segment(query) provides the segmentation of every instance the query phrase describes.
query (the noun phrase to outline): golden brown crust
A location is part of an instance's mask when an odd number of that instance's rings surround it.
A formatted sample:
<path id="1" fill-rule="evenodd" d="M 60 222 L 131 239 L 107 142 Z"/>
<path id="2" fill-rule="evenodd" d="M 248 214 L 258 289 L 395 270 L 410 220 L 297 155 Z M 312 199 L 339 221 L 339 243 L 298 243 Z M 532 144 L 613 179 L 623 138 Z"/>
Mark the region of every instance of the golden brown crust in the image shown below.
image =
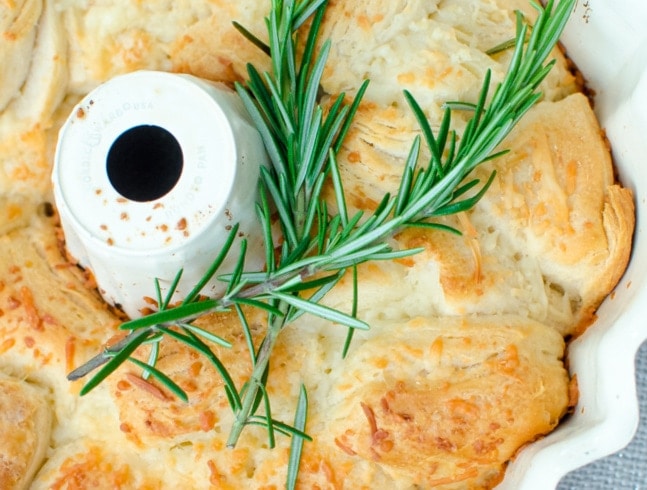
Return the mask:
<path id="1" fill-rule="evenodd" d="M 502 145 L 509 153 L 477 170 L 476 176 L 484 183 L 494 169 L 498 173 L 485 197 L 469 212 L 437 220 L 460 231 L 463 236 L 416 229 L 406 230 L 396 239 L 402 248 L 424 248 L 423 253 L 394 264 L 370 264 L 360 270 L 367 309 L 383 309 L 387 298 L 396 298 L 410 315 L 459 315 L 473 313 L 491 314 L 519 312 L 552 326 L 565 335 L 577 333 L 590 324 L 600 303 L 616 285 L 628 263 L 634 226 L 634 209 L 632 193 L 615 182 L 610 154 L 585 95 L 575 94 L 556 102 L 541 101 Z M 395 149 L 407 137 L 396 130 L 399 125 L 409 129 L 410 119 L 392 115 L 387 125 L 370 103 L 359 112 L 356 125 L 349 135 L 340 161 L 348 181 L 349 203 L 361 209 L 371 209 L 383 193 L 391 190 L 403 158 Z M 429 291 L 428 300 L 422 304 L 416 300 L 416 290 L 421 287 Z M 386 290 L 380 286 L 386 282 L 399 284 L 398 291 Z M 382 114 L 397 112 L 392 108 L 382 108 Z"/>
<path id="2" fill-rule="evenodd" d="M 575 94 L 559 102 L 539 104 L 518 127 L 505 143 L 512 151 L 484 170 L 495 168 L 499 174 L 491 190 L 480 205 L 493 225 L 518 245 L 516 249 L 536 258 L 547 288 L 567 299 L 571 306 L 572 318 L 566 318 L 566 323 L 556 322 L 556 327 L 565 334 L 571 334 L 589 325 L 600 302 L 616 285 L 628 263 L 634 224 L 634 209 L 632 192 L 615 184 L 611 158 L 600 128 L 585 96 L 581 94 Z"/>
<path id="3" fill-rule="evenodd" d="M 491 69 L 493 86 L 503 78 L 511 54 L 509 50 L 493 56 L 486 55 L 485 51 L 514 36 L 515 22 L 514 11 L 519 8 L 532 19 L 536 14 L 524 0 L 489 2 L 477 5 L 472 2 L 459 1 L 442 4 L 438 2 L 412 2 L 377 0 L 369 3 L 358 1 L 332 1 L 328 8 L 321 38 L 332 40 L 328 69 L 321 84 L 329 94 L 354 93 L 363 81 L 371 80 L 355 122 L 339 156 L 341 171 L 348 183 L 349 204 L 358 209 L 374 208 L 385 192 L 396 192 L 403 165 L 419 127 L 403 95 L 404 90 L 411 92 L 419 103 L 433 128 L 439 128 L 444 112 L 444 104 L 449 100 L 476 100 L 481 89 L 482 73 Z M 558 100 L 576 91 L 578 87 L 562 53 L 555 49 L 556 66 L 541 87 L 547 100 Z M 469 111 L 453 111 L 452 125 L 460 134 L 469 116 Z M 424 148 L 420 162 L 426 162 L 429 156 Z"/>
<path id="4" fill-rule="evenodd" d="M 29 60 L 28 76 L 20 86 L 11 93 L 11 101 L 0 113 L 0 153 L 2 157 L 0 168 L 0 204 L 2 208 L 0 215 L 0 231 L 4 232 L 27 223 L 38 205 L 51 194 L 49 175 L 58 126 L 55 120 L 55 113 L 67 89 L 66 54 L 66 40 L 60 16 L 52 2 L 38 2 L 29 2 L 31 8 L 38 4 L 38 22 L 29 25 L 35 32 L 33 47 L 22 59 Z M 13 70 L 6 69 L 0 75 L 0 99 L 4 94 L 2 86 L 6 77 L 12 74 Z M 19 6 L 28 2 L 16 2 Z"/>
<path id="5" fill-rule="evenodd" d="M 521 444 L 553 429 L 561 418 L 568 398 L 566 373 L 561 362 L 563 344 L 560 336 L 543 325 L 516 317 L 498 316 L 471 318 L 414 319 L 406 325 L 397 326 L 393 336 L 378 336 L 362 344 L 348 360 L 342 377 L 336 381 L 330 396 L 334 401 L 332 409 L 316 413 L 313 417 L 322 420 L 326 442 L 333 438 L 337 447 L 359 459 L 374 462 L 394 480 L 399 489 L 407 482 L 428 488 L 459 483 L 458 487 L 468 481 L 474 486 L 484 487 L 502 471 L 502 462 L 510 458 Z M 379 365 L 379 375 L 373 369 Z"/>
<path id="6" fill-rule="evenodd" d="M 53 472 L 46 466 L 42 473 L 48 474 L 48 490 L 83 490 L 91 488 L 98 489 L 117 489 L 136 488 L 144 490 L 160 490 L 165 487 L 162 481 L 153 475 L 142 477 L 142 472 L 131 466 L 128 461 L 120 458 L 118 453 L 107 450 L 102 444 L 89 440 L 80 444 L 72 445 L 63 453 L 56 455 L 57 471 Z"/>
<path id="7" fill-rule="evenodd" d="M 193 74 L 206 79 L 226 82 L 243 81 L 247 79 L 247 64 L 251 62 L 261 73 L 269 68 L 269 59 L 266 54 L 247 40 L 232 24 L 233 19 L 250 32 L 266 42 L 266 30 L 264 24 L 260 22 L 265 14 L 263 5 L 259 3 L 240 2 L 223 5 L 220 12 L 193 25 L 172 44 L 170 52 L 174 71 Z"/>
<path id="8" fill-rule="evenodd" d="M 15 97 L 28 75 L 30 66 L 30 58 L 37 32 L 37 23 L 42 11 L 42 0 L 20 0 L 13 2 L 3 2 L 0 6 L 0 66 L 12 68 L 4 69 L 0 75 L 0 111 L 4 110 L 8 103 Z"/>
<path id="9" fill-rule="evenodd" d="M 0 481 L 4 490 L 19 490 L 27 488 L 42 462 L 49 445 L 52 426 L 52 414 L 50 402 L 45 391 L 26 381 L 0 374 Z"/>
<path id="10" fill-rule="evenodd" d="M 133 442 L 140 444 L 155 444 L 161 439 L 171 439 L 198 432 L 208 433 L 218 427 L 224 431 L 222 418 L 229 409 L 222 379 L 208 360 L 179 342 L 170 341 L 161 346 L 158 367 L 173 378 L 190 397 L 189 405 L 177 400 L 170 392 L 160 389 L 158 382 L 142 380 L 140 371 L 131 366 L 121 370 L 108 381 L 119 414 L 120 428 Z M 237 339 L 232 349 L 213 346 L 213 351 L 226 366 L 235 383 L 240 387 L 250 374 L 251 366 L 246 345 L 240 333 L 237 314 L 233 313 L 209 315 L 197 323 L 226 339 Z M 262 318 L 258 317 L 250 323 L 252 330 L 258 334 L 263 330 Z M 142 360 L 146 360 L 147 352 L 142 350 L 141 354 Z"/>

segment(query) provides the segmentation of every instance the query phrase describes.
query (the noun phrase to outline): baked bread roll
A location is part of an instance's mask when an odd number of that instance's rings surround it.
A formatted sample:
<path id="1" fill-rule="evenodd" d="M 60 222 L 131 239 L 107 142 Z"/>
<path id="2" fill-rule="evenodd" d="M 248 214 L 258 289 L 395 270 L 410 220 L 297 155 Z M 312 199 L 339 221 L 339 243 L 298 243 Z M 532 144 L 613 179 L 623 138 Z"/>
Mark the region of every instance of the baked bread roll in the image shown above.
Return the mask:
<path id="1" fill-rule="evenodd" d="M 536 322 L 515 316 L 482 317 L 415 319 L 405 323 L 374 323 L 369 338 L 360 340 L 345 363 L 339 363 L 339 347 L 345 332 L 331 336 L 329 326 L 311 323 L 307 339 L 298 328 L 290 328 L 277 346 L 270 386 L 275 416 L 285 418 L 291 414 L 291 396 L 301 381 L 309 387 L 310 409 L 308 431 L 316 437 L 315 443 L 305 445 L 300 479 L 302 488 L 355 488 L 362 485 L 372 488 L 403 488 L 420 487 L 461 488 L 468 481 L 476 488 L 488 488 L 501 478 L 501 461 L 509 459 L 520 445 L 554 428 L 568 403 L 568 376 L 562 365 L 563 341 L 557 331 Z M 218 378 L 206 364 L 181 345 L 166 344 L 158 365 L 191 394 L 188 406 L 174 400 L 159 387 L 147 386 L 135 370 L 125 369 L 79 403 L 89 406 L 82 412 L 97 412 L 103 407 L 100 425 L 81 428 L 84 437 L 66 437 L 71 443 L 59 446 L 34 482 L 34 489 L 79 482 L 79 488 L 110 488 L 117 480 L 126 488 L 263 488 L 283 485 L 288 452 L 287 439 L 278 439 L 278 448 L 267 449 L 265 431 L 249 428 L 234 451 L 225 448 L 231 416 Z M 237 381 L 246 373 L 243 339 L 232 350 L 219 352 Z M 234 321 L 226 319 L 204 319 L 201 326 L 218 326 L 217 331 L 234 328 Z"/>
<path id="2" fill-rule="evenodd" d="M 0 43 L 0 153 L 0 233 L 4 233 L 28 223 L 40 203 L 51 199 L 50 175 L 57 130 L 63 120 L 56 121 L 56 113 L 67 90 L 67 41 L 60 13 L 54 2 L 37 0 L 6 2 L 0 5 L 0 32 L 7 15 L 16 17 L 13 23 L 3 34 L 9 41 Z M 2 58 L 10 49 L 17 60 Z M 18 49 L 20 42 L 30 47 Z M 15 81 L 17 74 L 21 74 L 19 83 Z M 30 43 L 25 44 L 27 35 L 31 38 Z M 22 70 L 25 63 L 27 71 Z M 3 97 L 7 102 L 3 106 Z"/>
<path id="3" fill-rule="evenodd" d="M 20 0 L 16 2 L 4 3 L 0 7 L 0 33 L 3 41 L 0 45 L 0 66 L 12 68 L 8 70 L 4 68 L 0 78 L 0 111 L 4 110 L 8 103 L 14 98 L 27 77 L 31 60 L 31 56 L 35 41 L 37 29 L 37 24 L 42 8 L 42 0 Z"/>
<path id="4" fill-rule="evenodd" d="M 494 169 L 498 174 L 488 192 L 472 211 L 442 221 L 464 232 L 463 236 L 412 229 L 401 234 L 397 239 L 402 248 L 424 247 L 426 251 L 402 262 L 372 264 L 362 270 L 377 270 L 362 277 L 361 299 L 368 310 L 398 317 L 404 309 L 411 315 L 509 314 L 523 311 L 524 315 L 552 326 L 566 336 L 578 334 L 592 322 L 596 308 L 621 277 L 629 257 L 634 218 L 632 193 L 615 183 L 610 155 L 595 116 L 585 95 L 575 93 L 555 102 L 542 102 L 530 111 L 504 143 L 510 153 L 480 167 L 475 173 L 484 183 Z M 387 129 L 370 109 L 358 115 L 356 124 L 344 147 L 346 159 L 341 163 L 349 181 L 349 202 L 360 208 L 369 209 L 377 204 L 376 198 L 381 193 L 394 191 L 399 172 L 396 164 L 401 158 L 388 136 L 396 133 L 399 119 L 394 119 Z M 424 302 L 419 300 L 419 288 L 429 292 Z M 400 285 L 394 290 L 381 287 L 386 282 Z M 400 306 L 385 307 L 392 299 Z"/>
<path id="5" fill-rule="evenodd" d="M 42 463 L 49 445 L 52 425 L 52 416 L 51 403 L 45 391 L 26 381 L 13 378 L 0 373 L 0 480 L 3 489 L 16 490 L 27 488 L 36 472 Z"/>
<path id="6" fill-rule="evenodd" d="M 307 431 L 315 440 L 304 445 L 299 488 L 493 488 L 517 449 L 552 430 L 570 408 L 569 376 L 564 364 L 565 340 L 589 325 L 600 302 L 612 289 L 627 265 L 634 222 L 632 194 L 615 182 L 608 148 L 592 111 L 563 55 L 556 50 L 557 65 L 542 87 L 544 98 L 502 145 L 511 153 L 478 169 L 484 180 L 494 168 L 499 173 L 490 190 L 473 210 L 445 220 L 464 235 L 408 230 L 394 238 L 394 246 L 424 248 L 421 254 L 402 260 L 360 266 L 359 316 L 371 324 L 369 332 L 357 332 L 347 359 L 340 359 L 346 330 L 306 315 L 282 332 L 272 358 L 268 387 L 275 419 L 291 422 L 300 384 L 307 385 L 310 403 Z M 0 73 L 0 85 L 10 92 L 0 115 L 0 369 L 12 376 L 0 393 L 0 406 L 15 406 L 19 389 L 27 406 L 41 407 L 25 418 L 24 430 L 8 433 L 0 447 L 14 464 L 6 487 L 53 488 L 279 488 L 285 485 L 290 440 L 278 437 L 276 448 L 269 450 L 265 430 L 249 426 L 235 449 L 225 448 L 233 418 L 219 377 L 207 361 L 172 339 L 162 343 L 158 366 L 189 394 L 189 403 L 182 403 L 132 365 L 124 365 L 87 396 L 77 396 L 83 382 L 68 383 L 65 375 L 114 341 L 121 318 L 100 299 L 91 276 L 68 262 L 53 207 L 49 176 L 58 128 L 80 96 L 115 75 L 143 68 L 190 73 L 229 84 L 246 78 L 246 62 L 265 67 L 269 59 L 240 35 L 230 22 L 236 20 L 263 39 L 268 2 L 249 1 L 91 1 L 12 2 L 11 15 L 41 6 L 39 22 L 23 32 L 32 52 L 29 69 L 16 65 L 16 79 Z M 476 98 L 485 69 L 491 69 L 495 82 L 503 76 L 510 53 L 486 54 L 487 50 L 515 35 L 514 8 L 521 8 L 531 20 L 535 12 L 522 0 L 374 1 L 329 1 L 321 36 L 332 40 L 331 58 L 322 83 L 325 98 L 356 90 L 365 77 L 372 82 L 339 157 L 349 203 L 355 209 L 372 209 L 384 193 L 396 188 L 404 159 L 418 128 L 401 94 L 405 88 L 412 92 L 436 128 L 444 101 Z M 232 349 L 213 348 L 240 387 L 251 370 L 245 341 L 234 313 L 201 317 L 199 325 L 232 341 Z M 347 277 L 325 299 L 326 304 L 348 311 L 353 290 Z M 24 434 L 34 436 L 34 447 L 48 447 L 43 464 L 38 450 L 30 460 L 16 444 Z M 260 342 L 266 326 L 262 314 L 249 312 L 255 342 Z M 459 135 L 467 116 L 458 112 L 453 119 Z M 147 359 L 145 346 L 135 355 Z"/>

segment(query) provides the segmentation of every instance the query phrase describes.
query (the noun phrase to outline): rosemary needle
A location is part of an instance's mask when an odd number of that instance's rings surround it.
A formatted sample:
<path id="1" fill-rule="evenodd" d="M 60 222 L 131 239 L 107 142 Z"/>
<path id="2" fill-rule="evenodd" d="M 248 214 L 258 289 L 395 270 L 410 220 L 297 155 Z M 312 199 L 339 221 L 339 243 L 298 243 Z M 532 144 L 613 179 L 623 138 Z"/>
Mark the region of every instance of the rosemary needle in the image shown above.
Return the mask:
<path id="1" fill-rule="evenodd" d="M 336 157 L 369 82 L 365 82 L 350 101 L 341 93 L 326 112 L 318 103 L 321 80 L 330 44 L 328 40 L 315 50 L 327 0 L 272 0 L 267 22 L 269 45 L 240 26 L 236 29 L 271 56 L 271 71 L 261 74 L 252 66 L 248 66 L 248 81 L 235 87 L 262 137 L 273 166 L 261 172 L 257 213 L 264 234 L 266 263 L 263 271 L 244 272 L 244 247 L 235 270 L 219 279 L 227 284 L 225 295 L 203 301 L 198 295 L 200 287 L 180 305 L 171 309 L 169 301 L 162 298 L 159 312 L 123 324 L 121 328 L 131 332 L 122 340 L 72 372 L 68 377 L 77 380 L 105 364 L 84 386 L 84 394 L 99 384 L 146 341 L 158 343 L 171 336 L 208 358 L 223 378 L 226 394 L 235 417 L 227 444 L 234 447 L 245 427 L 256 424 L 266 428 L 271 447 L 277 433 L 294 437 L 288 472 L 288 489 L 296 484 L 300 454 L 305 439 L 307 398 L 304 387 L 300 393 L 293 426 L 273 419 L 267 385 L 270 357 L 282 329 L 306 312 L 350 328 L 343 355 L 348 351 L 353 331 L 369 327 L 358 317 L 356 265 L 373 260 L 390 260 L 414 254 L 418 250 L 392 250 L 388 239 L 406 227 L 417 226 L 459 232 L 429 221 L 433 217 L 462 212 L 476 205 L 495 177 L 494 173 L 485 183 L 468 177 L 477 166 L 502 154 L 494 151 L 522 117 L 541 98 L 538 88 L 554 63 L 545 61 L 557 42 L 575 4 L 575 0 L 547 1 L 545 7 L 532 2 L 539 15 L 531 31 L 519 12 L 512 61 L 504 80 L 491 91 L 490 72 L 486 74 L 477 102 L 448 104 L 439 130 L 435 135 L 414 96 L 406 91 L 405 97 L 421 128 L 421 135 L 413 140 L 396 195 L 385 195 L 374 213 L 349 215 Z M 226 341 L 191 324 L 201 315 L 233 308 L 238 312 L 252 363 L 252 374 L 242 387 L 237 388 L 223 363 L 211 351 L 205 341 L 228 345 Z M 351 312 L 336 311 L 319 304 L 349 269 L 354 273 Z M 261 309 L 267 315 L 267 331 L 257 350 L 242 306 Z M 172 380 L 155 368 L 156 356 L 149 357 L 148 363 L 133 361 L 180 398 L 187 396 Z M 451 113 L 456 107 L 473 113 L 460 139 L 451 128 Z M 332 214 L 321 193 L 326 179 L 333 184 L 336 214 Z M 227 247 L 221 250 L 201 284 L 213 277 L 233 242 L 233 233 Z M 304 50 L 297 49 L 296 31 L 300 28 L 307 30 Z M 428 165 L 418 165 L 423 142 L 431 155 Z M 274 210 L 278 216 L 279 237 L 273 222 Z M 273 246 L 280 240 L 283 245 L 276 254 Z"/>

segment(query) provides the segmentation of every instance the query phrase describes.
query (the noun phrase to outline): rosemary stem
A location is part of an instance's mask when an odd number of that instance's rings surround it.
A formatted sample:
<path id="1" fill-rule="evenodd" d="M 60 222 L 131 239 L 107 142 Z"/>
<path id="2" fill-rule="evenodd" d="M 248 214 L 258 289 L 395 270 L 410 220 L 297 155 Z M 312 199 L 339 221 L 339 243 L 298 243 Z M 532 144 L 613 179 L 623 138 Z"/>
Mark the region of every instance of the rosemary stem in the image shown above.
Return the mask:
<path id="1" fill-rule="evenodd" d="M 244 299 L 258 297 L 279 287 L 299 274 L 303 280 L 317 273 L 318 269 L 307 266 L 302 269 L 270 279 L 264 282 L 246 287 L 239 292 L 233 297 L 222 297 L 217 306 L 203 310 L 198 314 L 177 317 L 173 323 L 156 323 L 150 326 L 133 330 L 126 336 L 118 342 L 110 346 L 105 347 L 103 351 L 90 359 L 67 375 L 67 380 L 74 381 L 80 379 L 106 363 L 114 356 L 141 336 L 157 331 L 160 326 L 170 328 L 179 323 L 191 323 L 201 316 L 228 308 L 235 304 L 237 298 Z M 154 319 L 155 312 L 150 317 Z"/>
<path id="2" fill-rule="evenodd" d="M 115 355 L 134 342 L 141 337 L 150 334 L 156 330 L 156 326 L 145 329 L 135 330 L 130 333 L 118 342 L 110 346 L 105 346 L 103 351 L 82 365 L 70 372 L 67 377 L 71 382 L 82 378 L 94 370 L 108 362 Z"/>
<path id="3" fill-rule="evenodd" d="M 283 316 L 270 315 L 270 322 L 268 322 L 268 330 L 261 344 L 252 373 L 248 381 L 241 401 L 242 405 L 240 410 L 236 413 L 235 421 L 232 427 L 227 443 L 227 447 L 231 448 L 235 447 L 249 419 L 258 405 L 257 401 L 264 387 L 263 379 L 268 368 L 270 359 L 276 342 L 282 329 L 285 325 L 290 305 L 281 300 L 277 305 Z M 306 229 L 306 208 L 309 197 L 305 185 L 296 193 L 295 206 L 293 213 L 297 240 L 301 240 L 310 231 Z M 310 272 L 308 266 L 304 268 L 286 276 L 284 280 L 288 280 L 299 275 L 302 277 Z M 277 280 L 279 285 L 284 282 L 277 278 L 256 286 L 264 290 L 269 286 L 276 286 Z M 250 290 L 256 287 L 244 288 L 239 294 L 253 298 L 254 294 L 250 295 Z M 272 420 L 268 420 L 268 425 L 272 424 Z"/>
<path id="4" fill-rule="evenodd" d="M 285 317 L 275 317 L 272 320 L 266 335 L 261 344 L 253 370 L 242 397 L 240 410 L 236 412 L 235 421 L 231 429 L 227 442 L 227 447 L 231 449 L 235 447 L 250 417 L 253 416 L 257 403 L 258 398 L 264 385 L 263 379 L 269 363 L 274 346 L 285 323 Z M 288 307 L 287 303 L 281 302 L 278 308 L 283 311 L 287 311 Z"/>

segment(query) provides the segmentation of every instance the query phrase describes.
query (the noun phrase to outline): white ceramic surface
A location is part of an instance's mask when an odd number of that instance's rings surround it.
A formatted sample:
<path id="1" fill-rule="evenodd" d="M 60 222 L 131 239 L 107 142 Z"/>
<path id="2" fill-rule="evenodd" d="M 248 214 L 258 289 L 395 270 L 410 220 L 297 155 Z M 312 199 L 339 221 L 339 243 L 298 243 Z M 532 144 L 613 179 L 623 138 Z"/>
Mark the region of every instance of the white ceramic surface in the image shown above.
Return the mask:
<path id="1" fill-rule="evenodd" d="M 69 251 L 82 265 L 91 269 L 103 296 L 108 302 L 119 305 L 132 317 L 140 316 L 139 310 L 147 306 L 144 296 L 155 297 L 154 279 L 159 279 L 164 294 L 179 270 L 184 269 L 174 300 L 182 299 L 198 281 L 224 243 L 233 224 L 240 223 L 240 234 L 248 239 L 247 266 L 256 270 L 261 267 L 264 259 L 261 231 L 257 225 L 255 206 L 259 166 L 268 162 L 260 135 L 253 125 L 237 94 L 223 85 L 216 85 L 191 76 L 158 72 L 140 71 L 117 77 L 96 88 L 77 105 L 60 131 L 53 174 L 54 192 Z M 202 292 L 212 296 L 225 288 L 213 279 Z M 237 260 L 236 254 L 230 254 L 219 273 L 231 271 Z M 159 189 L 164 176 L 174 175 Z M 180 156 L 168 161 L 172 152 Z"/>
<path id="2" fill-rule="evenodd" d="M 639 421 L 634 368 L 635 354 L 647 335 L 647 238 L 644 233 L 647 217 L 647 6 L 644 0 L 580 0 L 562 39 L 568 53 L 577 64 L 596 93 L 596 112 L 610 140 L 621 182 L 634 191 L 637 213 L 637 222 L 633 254 L 628 270 L 615 291 L 600 308 L 598 320 L 582 337 L 573 342 L 569 350 L 570 370 L 577 375 L 580 389 L 580 399 L 574 415 L 547 437 L 532 444 L 522 451 L 508 469 L 505 479 L 496 489 L 503 490 L 544 490 L 555 488 L 562 477 L 570 471 L 621 449 L 631 441 Z"/>

